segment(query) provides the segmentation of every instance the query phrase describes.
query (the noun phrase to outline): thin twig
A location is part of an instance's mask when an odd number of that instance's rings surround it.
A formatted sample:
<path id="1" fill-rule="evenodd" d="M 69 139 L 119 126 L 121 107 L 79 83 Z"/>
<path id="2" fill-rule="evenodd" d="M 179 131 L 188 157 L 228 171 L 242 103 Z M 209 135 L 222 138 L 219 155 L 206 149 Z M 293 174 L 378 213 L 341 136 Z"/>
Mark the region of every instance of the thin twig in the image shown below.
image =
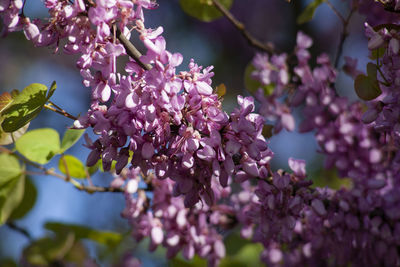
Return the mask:
<path id="1" fill-rule="evenodd" d="M 340 13 L 332 4 L 329 0 L 325 0 L 326 3 L 331 9 L 335 14 L 342 22 L 342 24 L 345 24 L 346 22 L 346 20 Z"/>
<path id="2" fill-rule="evenodd" d="M 272 45 L 268 44 L 265 44 L 261 42 L 251 35 L 246 29 L 243 23 L 236 19 L 232 13 L 228 10 L 217 0 L 212 0 L 213 5 L 235 26 L 247 40 L 250 44 L 251 45 L 270 54 L 276 52 Z"/>
<path id="3" fill-rule="evenodd" d="M 11 221 L 10 221 L 5 224 L 11 229 L 22 234 L 23 235 L 28 239 L 31 241 L 32 241 L 32 238 L 30 233 L 25 229 L 15 224 L 15 222 Z"/>
<path id="4" fill-rule="evenodd" d="M 391 84 L 386 78 L 383 73 L 382 70 L 381 70 L 379 65 L 377 65 L 377 69 L 379 73 L 383 79 L 385 84 L 383 85 L 388 86 L 392 85 Z"/>
<path id="5" fill-rule="evenodd" d="M 45 104 L 44 107 L 45 108 L 52 111 L 64 116 L 73 120 L 77 120 L 78 118 L 70 114 L 64 110 L 60 110 L 53 107 L 48 104 Z"/>
<path id="6" fill-rule="evenodd" d="M 65 159 L 64 154 L 62 154 L 61 157 L 63 164 L 65 168 L 65 170 L 67 181 L 70 181 L 71 179 L 69 169 L 67 165 L 67 163 Z"/>
<path id="7" fill-rule="evenodd" d="M 62 112 L 67 113 L 66 111 L 59 106 L 57 105 L 53 102 L 49 100 L 48 102 L 57 109 Z"/>
<path id="8" fill-rule="evenodd" d="M 137 49 L 125 36 L 116 26 L 113 27 L 116 27 L 116 35 L 118 39 L 124 47 L 126 50 L 128 55 L 134 59 L 144 70 L 149 70 L 153 67 L 149 64 L 146 64 L 141 61 L 140 58 L 142 55 Z"/>
<path id="9" fill-rule="evenodd" d="M 30 161 L 26 159 L 22 156 L 6 148 L 0 146 L 0 152 L 3 153 L 11 154 L 17 156 L 17 157 L 28 165 L 32 166 L 40 170 L 42 172 L 39 172 L 25 171 L 25 174 L 43 175 L 47 175 L 55 177 L 70 183 L 74 185 L 74 187 L 81 191 L 85 191 L 89 193 L 100 192 L 125 192 L 124 188 L 117 188 L 107 187 L 95 186 L 89 185 L 91 186 L 86 186 L 77 182 L 77 181 L 73 179 L 69 179 L 67 176 L 60 174 L 56 172 L 52 169 L 48 169 L 36 163 Z"/>
<path id="10" fill-rule="evenodd" d="M 86 186 L 80 183 L 73 179 L 68 179 L 68 177 L 55 172 L 54 170 L 50 169 L 46 169 L 45 171 L 41 172 L 32 172 L 26 171 L 27 174 L 46 175 L 55 177 L 67 182 L 73 184 L 75 188 L 81 191 L 85 191 L 89 193 L 102 192 L 125 192 L 124 188 L 103 187 L 99 186 L 95 186 L 89 185 L 91 186 Z"/>
<path id="11" fill-rule="evenodd" d="M 49 100 L 48 102 L 57 109 L 61 111 L 64 110 L 62 108 L 57 105 L 53 102 Z"/>
<path id="12" fill-rule="evenodd" d="M 0 146 L 0 153 L 4 153 L 11 154 L 16 156 L 25 163 L 43 171 L 44 171 L 47 169 L 42 166 L 36 163 L 30 161 L 14 152 L 2 146 Z"/>
<path id="13" fill-rule="evenodd" d="M 45 170 L 40 171 L 42 172 L 36 171 L 27 171 L 29 170 L 24 171 L 24 174 L 29 175 L 46 175 L 53 176 L 60 179 L 65 180 L 65 176 L 57 173 L 52 170 L 47 170 L 47 169 Z"/>
<path id="14" fill-rule="evenodd" d="M 87 186 L 81 185 L 79 186 L 75 185 L 75 188 L 79 189 L 77 190 L 85 191 L 89 193 L 100 192 L 109 192 L 118 193 L 125 192 L 125 189 L 123 188 L 104 187 L 96 186 Z"/>
<path id="15" fill-rule="evenodd" d="M 335 60 L 335 64 L 334 62 L 336 69 L 338 66 L 340 57 L 342 53 L 343 49 L 344 42 L 347 37 L 349 33 L 348 32 L 347 27 L 350 21 L 350 20 L 356 9 L 354 8 L 353 7 L 350 11 L 349 15 L 347 17 L 343 22 L 343 30 L 341 35 L 340 38 L 338 49 Z"/>
<path id="16" fill-rule="evenodd" d="M 381 70 L 381 64 L 379 62 L 379 49 L 377 50 L 376 65 L 377 69 L 384 81 L 384 85 L 386 86 L 390 86 L 390 84 L 388 80 L 386 78 Z"/>

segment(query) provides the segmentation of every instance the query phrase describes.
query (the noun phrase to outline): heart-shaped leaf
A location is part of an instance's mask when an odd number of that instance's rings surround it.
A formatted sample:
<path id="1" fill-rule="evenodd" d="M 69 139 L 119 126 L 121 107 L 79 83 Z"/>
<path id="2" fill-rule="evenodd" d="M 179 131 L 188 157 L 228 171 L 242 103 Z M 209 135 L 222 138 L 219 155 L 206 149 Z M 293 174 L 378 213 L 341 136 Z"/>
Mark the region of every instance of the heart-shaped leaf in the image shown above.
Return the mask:
<path id="1" fill-rule="evenodd" d="M 61 145 L 61 153 L 65 152 L 65 151 L 71 147 L 78 141 L 85 131 L 84 129 L 68 129 L 65 133 L 62 140 Z"/>
<path id="2" fill-rule="evenodd" d="M 0 215 L 0 225 L 4 223 L 9 217 L 13 210 L 18 206 L 21 201 L 23 197 L 24 192 L 25 176 L 21 167 L 16 157 L 8 154 L 2 153 L 0 156 Z"/>
<path id="3" fill-rule="evenodd" d="M 47 94 L 47 88 L 44 84 L 34 83 L 28 86 L 21 92 L 13 98 L 12 102 L 3 110 L 1 111 L 1 115 L 4 119 L 1 125 L 4 132 L 13 132 L 21 128 L 38 115 L 49 98 L 53 94 L 56 87 L 54 82 L 49 92 Z"/>
<path id="4" fill-rule="evenodd" d="M 355 90 L 358 97 L 366 101 L 369 101 L 374 99 L 378 97 L 382 92 L 380 88 L 379 83 L 377 79 L 377 67 L 376 65 L 372 63 L 368 63 L 367 66 L 367 76 L 363 74 L 358 75 L 355 80 L 354 83 Z"/>
<path id="5" fill-rule="evenodd" d="M 61 172 L 67 175 L 67 170 L 68 168 L 68 172 L 71 177 L 80 178 L 86 178 L 86 174 L 84 165 L 80 160 L 75 157 L 71 155 L 63 155 L 60 159 L 58 165 L 59 168 Z"/>
<path id="6" fill-rule="evenodd" d="M 46 164 L 54 156 L 59 153 L 60 149 L 60 145 L 59 134 L 54 129 L 46 128 L 36 129 L 28 132 L 16 141 L 16 148 L 23 156 L 32 161 L 41 164 Z"/>

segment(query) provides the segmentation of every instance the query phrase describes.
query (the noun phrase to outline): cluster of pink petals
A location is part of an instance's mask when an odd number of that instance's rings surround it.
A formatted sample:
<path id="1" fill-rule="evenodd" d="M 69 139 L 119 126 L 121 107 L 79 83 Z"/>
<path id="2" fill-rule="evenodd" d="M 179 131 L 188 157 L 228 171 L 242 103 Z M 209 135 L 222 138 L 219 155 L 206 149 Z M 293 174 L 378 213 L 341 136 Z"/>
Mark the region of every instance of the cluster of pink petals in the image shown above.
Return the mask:
<path id="1" fill-rule="evenodd" d="M 149 0 L 117 0 L 77 1 L 46 0 L 45 5 L 49 11 L 49 20 L 30 19 L 22 14 L 23 2 L 19 0 L 0 0 L 0 12 L 6 32 L 21 31 L 37 46 L 50 46 L 57 51 L 62 44 L 64 53 L 78 55 L 77 65 L 83 78 L 83 84 L 91 90 L 91 105 L 89 111 L 73 124 L 77 128 L 91 128 L 98 137 L 95 141 L 86 138 L 87 146 L 91 151 L 87 159 L 87 165 L 92 166 L 100 160 L 105 171 L 111 171 L 114 162 L 116 177 L 110 186 L 125 188 L 126 207 L 122 213 L 132 226 L 134 239 L 139 240 L 150 236 L 150 251 L 162 246 L 166 248 L 168 257 L 174 257 L 180 250 L 186 259 L 191 259 L 195 254 L 208 259 L 211 266 L 216 266 L 226 253 L 221 232 L 240 222 L 242 236 L 263 244 L 264 250 L 261 257 L 269 265 L 303 266 L 344 265 L 361 266 L 370 265 L 395 266 L 400 264 L 400 182 L 398 152 L 389 153 L 392 142 L 398 149 L 399 138 L 398 111 L 399 37 L 397 30 L 383 28 L 377 31 L 367 25 L 368 47 L 373 50 L 383 47 L 387 49 L 382 59 L 382 71 L 389 84 L 384 85 L 384 98 L 369 103 L 371 108 L 363 115 L 361 103 L 348 103 L 347 99 L 338 96 L 333 87 L 338 72 L 332 67 L 327 55 L 318 56 L 316 67 L 311 68 L 309 62 L 312 39 L 299 32 L 295 52 L 298 64 L 290 71 L 285 54 L 268 56 L 259 53 L 253 60 L 254 70 L 252 77 L 260 82 L 262 86 L 272 86 L 276 89 L 266 97 L 262 88 L 256 92 L 256 99 L 261 103 L 260 114 L 255 113 L 254 98 L 238 96 L 238 107 L 229 114 L 223 111 L 221 101 L 212 86 L 213 67 L 203 68 L 191 60 L 187 70 L 177 73 L 176 69 L 183 61 L 182 54 L 167 51 L 162 27 L 155 29 L 146 28 L 143 10 L 156 8 L 156 4 Z M 262 133 L 265 121 L 273 122 L 276 133 L 284 128 L 291 131 L 295 129 L 295 121 L 291 111 L 300 104 L 306 119 L 298 126 L 301 132 L 314 131 L 328 167 L 336 167 L 340 176 L 352 178 L 352 188 L 337 191 L 311 188 L 311 182 L 306 180 L 305 161 L 289 159 L 290 173 L 271 171 L 270 161 L 273 156 Z M 132 30 L 144 44 L 146 52 L 140 59 L 142 63 L 150 65 L 148 71 L 132 58 L 125 66 L 125 73 L 117 72 L 117 60 L 128 53 L 116 36 L 117 28 L 129 39 Z M 348 59 L 347 72 L 356 76 L 355 62 Z M 235 182 L 240 183 L 241 191 L 231 193 L 231 185 Z"/>

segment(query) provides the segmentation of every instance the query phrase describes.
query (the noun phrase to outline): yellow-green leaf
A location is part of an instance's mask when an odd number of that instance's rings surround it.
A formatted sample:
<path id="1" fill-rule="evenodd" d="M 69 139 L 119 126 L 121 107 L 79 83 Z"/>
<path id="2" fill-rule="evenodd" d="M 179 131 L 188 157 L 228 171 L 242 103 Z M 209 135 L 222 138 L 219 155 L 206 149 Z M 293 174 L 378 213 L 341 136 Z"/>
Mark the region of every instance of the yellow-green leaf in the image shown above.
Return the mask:
<path id="1" fill-rule="evenodd" d="M 23 156 L 32 161 L 41 164 L 45 164 L 55 155 L 59 153 L 60 149 L 60 145 L 59 134 L 53 129 L 45 128 L 29 131 L 16 141 L 16 148 Z"/>
<path id="2" fill-rule="evenodd" d="M 71 155 L 63 155 L 59 160 L 58 166 L 61 172 L 67 175 L 67 170 L 68 168 L 68 172 L 71 177 L 80 178 L 86 178 L 86 174 L 84 165 L 80 160 L 75 157 Z M 64 166 L 67 165 L 67 168 Z"/>
<path id="3" fill-rule="evenodd" d="M 0 115 L 0 145 L 7 145 L 12 143 L 22 136 L 27 130 L 29 126 L 29 123 L 24 126 L 16 131 L 14 132 L 8 133 L 4 132 L 1 126 L 2 121 L 3 123 L 4 117 Z M 10 94 L 9 92 L 4 92 L 4 93 L 0 95 L 0 113 L 11 105 L 13 98 L 19 94 L 14 91 Z"/>
<path id="4" fill-rule="evenodd" d="M 224 83 L 221 84 L 216 87 L 216 92 L 218 96 L 219 97 L 223 97 L 226 93 L 226 87 Z"/>
<path id="5" fill-rule="evenodd" d="M 28 86 L 20 93 L 13 98 L 13 100 L 1 113 L 2 117 L 4 117 L 4 120 L 1 125 L 3 130 L 6 132 L 13 132 L 21 128 L 38 115 L 41 110 L 48 99 L 46 95 L 47 91 L 47 87 L 42 84 L 35 83 Z"/>
<path id="6" fill-rule="evenodd" d="M 0 184 L 7 182 L 8 180 L 21 174 L 22 170 L 22 169 L 18 161 L 17 157 L 14 156 L 6 153 L 0 153 L 0 163 L 1 161 L 0 168 Z"/>
<path id="7" fill-rule="evenodd" d="M 85 131 L 84 129 L 67 129 L 67 130 L 64 135 L 61 144 L 61 150 L 62 154 L 64 152 L 71 147 L 78 141 Z"/>

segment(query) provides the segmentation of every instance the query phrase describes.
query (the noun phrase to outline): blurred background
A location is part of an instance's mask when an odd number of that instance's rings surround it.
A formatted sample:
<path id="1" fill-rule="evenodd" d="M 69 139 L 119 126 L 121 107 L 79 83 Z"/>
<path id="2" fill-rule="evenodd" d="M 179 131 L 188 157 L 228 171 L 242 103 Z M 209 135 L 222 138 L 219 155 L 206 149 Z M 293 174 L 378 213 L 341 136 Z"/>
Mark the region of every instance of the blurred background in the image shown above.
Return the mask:
<path id="1" fill-rule="evenodd" d="M 249 95 L 244 88 L 244 70 L 256 52 L 230 23 L 227 19 L 222 18 L 210 23 L 201 22 L 183 13 L 177 0 L 158 0 L 159 8 L 152 11 L 145 11 L 146 26 L 156 27 L 162 24 L 167 42 L 167 49 L 172 52 L 180 52 L 185 58 L 180 70 L 186 69 L 190 58 L 194 58 L 197 63 L 204 66 L 213 65 L 215 73 L 213 87 L 223 82 L 228 90 L 223 103 L 225 110 L 230 111 L 235 107 L 237 95 Z M 20 31 L 0 39 L 0 93 L 14 89 L 22 89 L 32 83 L 42 83 L 49 86 L 55 80 L 58 86 L 51 100 L 75 116 L 86 112 L 89 105 L 89 90 L 82 85 L 80 76 L 75 65 L 77 57 L 64 55 L 47 48 L 35 48 Z M 126 221 L 119 216 L 125 205 L 122 194 L 106 193 L 90 194 L 76 190 L 71 185 L 53 177 L 35 176 L 30 178 L 38 190 L 37 198 L 34 208 L 21 220 L 15 222 L 30 232 L 33 238 L 39 238 L 47 234 L 42 225 L 49 221 L 87 225 L 96 229 L 128 233 L 129 227 Z M 314 57 L 322 52 L 328 53 L 334 62 L 342 26 L 339 20 L 327 5 L 322 5 L 317 9 L 315 17 L 311 22 L 301 25 L 296 24 L 296 18 L 310 1 L 296 0 L 289 2 L 282 0 L 235 0 L 231 11 L 258 40 L 273 42 L 278 50 L 284 52 L 291 52 L 295 44 L 296 32 L 300 30 L 311 36 L 315 40 L 311 50 Z M 316 152 L 317 146 L 312 133 L 307 134 L 289 133 L 283 130 L 280 134 L 270 139 L 270 147 L 274 151 L 273 168 L 288 169 L 287 163 L 288 157 L 301 158 L 307 160 L 307 171 L 312 174 L 321 172 L 322 160 Z M 90 242 L 86 242 L 90 255 L 103 265 L 107 266 L 124 251 L 129 250 L 142 260 L 145 266 L 163 266 L 168 264 L 160 251 L 154 254 L 147 253 L 147 244 L 137 246 L 128 236 L 121 247 L 111 253 L 105 253 L 103 248 Z M 350 37 L 345 41 L 343 54 L 358 58 L 360 67 L 366 65 L 368 53 L 363 32 L 363 17 L 357 14 L 352 19 L 349 27 Z M 18 261 L 23 248 L 30 242 L 22 235 L 3 224 L 0 228 L 0 259 L 10 258 Z M 48 127 L 54 128 L 62 135 L 71 124 L 71 120 L 44 109 L 37 119 L 33 120 L 29 129 Z M 340 94 L 356 99 L 353 89 L 353 81 L 341 71 L 336 85 Z M 46 11 L 41 1 L 26 0 L 25 14 L 30 17 L 46 17 Z M 67 152 L 85 162 L 89 150 L 82 146 L 82 140 Z M 331 2 L 345 17 L 349 11 L 348 1 L 336 0 Z M 108 185 L 112 178 L 110 174 L 98 174 L 93 179 L 96 184 Z M 56 167 L 57 158 L 48 163 L 48 168 Z M 339 66 L 344 62 L 342 57 Z"/>

